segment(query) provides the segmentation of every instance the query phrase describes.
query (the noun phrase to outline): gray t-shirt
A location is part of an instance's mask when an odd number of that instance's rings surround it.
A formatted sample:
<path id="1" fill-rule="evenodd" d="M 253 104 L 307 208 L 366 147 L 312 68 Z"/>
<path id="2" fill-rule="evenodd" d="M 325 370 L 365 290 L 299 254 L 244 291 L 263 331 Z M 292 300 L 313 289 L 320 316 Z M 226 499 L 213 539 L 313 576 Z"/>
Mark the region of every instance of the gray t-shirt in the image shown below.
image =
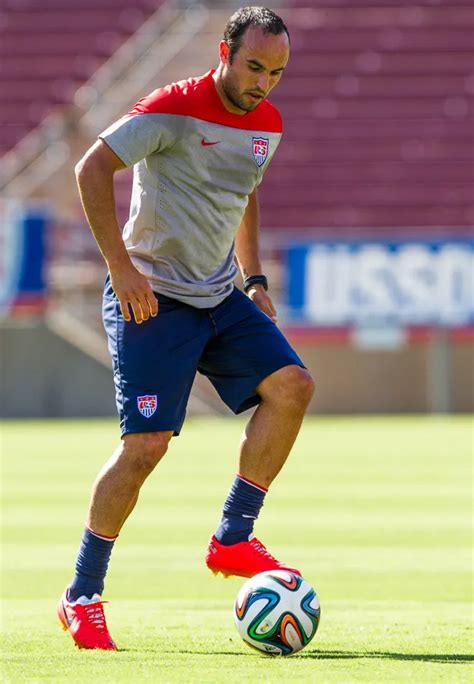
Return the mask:
<path id="1" fill-rule="evenodd" d="M 214 307 L 231 293 L 237 270 L 234 257 L 234 240 L 251 193 L 261 181 L 264 172 L 280 141 L 282 130 L 281 117 L 275 107 L 265 100 L 254 111 L 241 116 L 228 112 L 220 100 L 211 71 L 201 77 L 189 79 L 160 88 L 138 102 L 129 113 L 99 135 L 127 166 L 134 166 L 132 197 L 129 218 L 123 230 L 123 238 L 134 265 L 148 278 L 153 290 L 199 308 Z"/>

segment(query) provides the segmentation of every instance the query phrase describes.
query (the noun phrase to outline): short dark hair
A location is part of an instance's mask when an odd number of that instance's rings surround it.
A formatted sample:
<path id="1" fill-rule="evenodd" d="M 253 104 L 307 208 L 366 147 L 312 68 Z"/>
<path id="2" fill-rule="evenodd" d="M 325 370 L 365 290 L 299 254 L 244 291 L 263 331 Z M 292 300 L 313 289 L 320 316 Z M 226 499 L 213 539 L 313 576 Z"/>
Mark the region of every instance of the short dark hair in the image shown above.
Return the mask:
<path id="1" fill-rule="evenodd" d="M 271 10 L 265 7 L 255 6 L 247 6 L 239 9 L 231 16 L 224 30 L 224 41 L 228 44 L 230 49 L 229 56 L 229 62 L 232 63 L 234 57 L 241 45 L 242 37 L 249 26 L 257 26 L 261 28 L 264 33 L 270 33 L 276 35 L 286 32 L 289 39 L 289 31 L 282 19 L 275 13 Z"/>

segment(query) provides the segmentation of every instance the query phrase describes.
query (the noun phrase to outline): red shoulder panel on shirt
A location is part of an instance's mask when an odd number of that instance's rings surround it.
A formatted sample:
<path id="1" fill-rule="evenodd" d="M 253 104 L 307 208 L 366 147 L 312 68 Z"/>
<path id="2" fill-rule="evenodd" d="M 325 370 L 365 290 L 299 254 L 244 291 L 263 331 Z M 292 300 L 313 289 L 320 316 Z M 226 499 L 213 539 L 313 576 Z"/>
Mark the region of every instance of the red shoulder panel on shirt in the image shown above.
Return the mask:
<path id="1" fill-rule="evenodd" d="M 225 108 L 217 92 L 212 76 L 213 70 L 203 76 L 189 79 L 168 85 L 152 92 L 139 100 L 129 113 L 130 116 L 156 113 L 189 116 L 212 123 L 247 130 L 255 130 L 278 133 L 282 133 L 282 120 L 279 111 L 267 100 L 262 101 L 255 110 L 244 115 L 233 114 Z"/>

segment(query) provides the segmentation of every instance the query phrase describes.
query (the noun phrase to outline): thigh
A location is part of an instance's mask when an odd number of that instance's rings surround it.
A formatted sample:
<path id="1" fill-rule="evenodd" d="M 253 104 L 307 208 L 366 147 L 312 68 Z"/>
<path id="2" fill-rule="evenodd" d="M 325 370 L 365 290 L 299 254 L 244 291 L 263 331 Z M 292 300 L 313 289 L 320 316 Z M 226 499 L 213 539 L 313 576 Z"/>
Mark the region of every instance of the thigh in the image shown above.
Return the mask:
<path id="1" fill-rule="evenodd" d="M 133 321 L 125 322 L 121 313 L 119 303 L 111 287 L 107 283 L 103 303 L 103 320 L 108 339 L 109 350 L 112 356 L 116 399 L 122 434 L 165 431 L 172 431 L 178 435 L 183 422 L 190 391 L 196 372 L 198 360 L 206 343 L 209 330 L 209 320 L 198 310 L 158 294 L 159 314 L 139 325 Z"/>
<path id="2" fill-rule="evenodd" d="M 243 293 L 236 289 L 221 305 L 210 311 L 215 334 L 207 344 L 198 365 L 198 370 L 209 378 L 223 400 L 235 413 L 239 413 L 259 403 L 261 399 L 256 390 L 257 386 L 267 377 L 281 368 L 291 365 L 297 365 L 304 368 L 304 364 L 276 325 Z"/>

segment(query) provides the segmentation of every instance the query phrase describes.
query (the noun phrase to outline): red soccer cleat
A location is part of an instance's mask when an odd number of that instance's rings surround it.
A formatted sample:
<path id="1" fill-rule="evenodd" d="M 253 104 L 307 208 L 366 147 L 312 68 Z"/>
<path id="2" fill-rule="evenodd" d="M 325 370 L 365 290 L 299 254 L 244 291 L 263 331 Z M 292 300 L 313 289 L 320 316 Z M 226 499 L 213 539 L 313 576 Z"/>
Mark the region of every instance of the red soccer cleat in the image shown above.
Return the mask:
<path id="1" fill-rule="evenodd" d="M 97 593 L 90 599 L 84 596 L 73 602 L 67 601 L 67 588 L 61 598 L 57 608 L 57 614 L 64 630 L 69 630 L 78 648 L 90 649 L 117 650 L 117 646 L 112 639 L 107 628 L 101 597 Z"/>
<path id="2" fill-rule="evenodd" d="M 216 575 L 220 572 L 226 577 L 234 575 L 248 578 L 265 571 L 278 570 L 284 570 L 300 576 L 300 571 L 276 560 L 255 536 L 248 541 L 226 546 L 217 541 L 216 537 L 212 536 L 208 546 L 205 560 L 208 568 Z"/>

